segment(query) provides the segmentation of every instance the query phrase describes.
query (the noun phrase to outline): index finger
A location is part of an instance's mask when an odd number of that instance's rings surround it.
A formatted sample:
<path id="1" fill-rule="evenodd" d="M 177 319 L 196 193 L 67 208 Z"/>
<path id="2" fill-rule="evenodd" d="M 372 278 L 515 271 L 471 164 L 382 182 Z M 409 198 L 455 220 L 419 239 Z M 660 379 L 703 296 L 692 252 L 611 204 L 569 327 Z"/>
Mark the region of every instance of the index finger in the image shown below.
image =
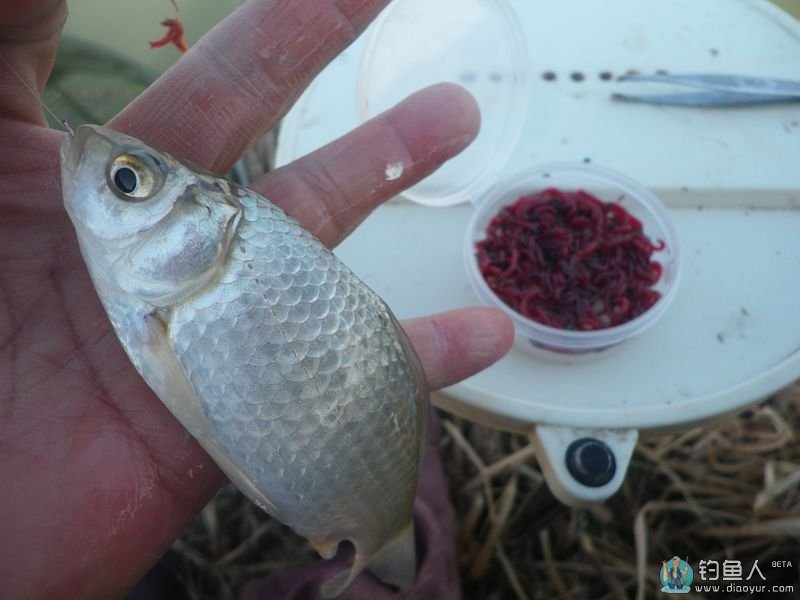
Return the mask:
<path id="1" fill-rule="evenodd" d="M 110 126 L 217 173 L 226 172 L 247 148 L 282 117 L 315 75 L 356 37 L 389 1 L 382 0 L 250 0 L 227 17 L 190 49 L 188 53 L 139 97 L 110 122 Z"/>

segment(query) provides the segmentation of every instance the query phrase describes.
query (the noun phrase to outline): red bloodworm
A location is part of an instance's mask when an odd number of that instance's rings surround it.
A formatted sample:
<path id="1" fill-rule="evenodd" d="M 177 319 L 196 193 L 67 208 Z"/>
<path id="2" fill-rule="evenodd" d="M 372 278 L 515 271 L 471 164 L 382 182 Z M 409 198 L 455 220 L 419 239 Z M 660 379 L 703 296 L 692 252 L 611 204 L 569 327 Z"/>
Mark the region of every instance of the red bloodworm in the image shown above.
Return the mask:
<path id="1" fill-rule="evenodd" d="M 487 226 L 485 239 L 476 244 L 478 267 L 487 284 L 501 300 L 526 317 L 546 325 L 563 329 L 594 330 L 618 325 L 635 318 L 647 310 L 661 297 L 652 287 L 661 279 L 662 265 L 651 258 L 653 254 L 664 249 L 664 241 L 654 243 L 645 236 L 641 222 L 616 202 L 604 202 L 582 190 L 571 192 L 550 188 L 520 197 L 514 204 L 502 208 Z"/>

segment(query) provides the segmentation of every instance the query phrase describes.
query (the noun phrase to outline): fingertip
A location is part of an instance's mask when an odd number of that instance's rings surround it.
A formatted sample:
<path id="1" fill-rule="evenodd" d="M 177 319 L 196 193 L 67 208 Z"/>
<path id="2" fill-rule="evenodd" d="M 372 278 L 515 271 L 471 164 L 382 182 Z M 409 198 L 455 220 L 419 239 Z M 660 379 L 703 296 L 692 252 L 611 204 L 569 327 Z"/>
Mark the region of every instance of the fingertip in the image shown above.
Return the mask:
<path id="1" fill-rule="evenodd" d="M 422 172 L 417 175 L 419 177 L 431 171 L 466 148 L 478 136 L 481 120 L 479 106 L 471 94 L 463 87 L 450 83 L 439 83 L 416 92 L 382 115 L 388 120 L 403 139 L 416 164 Z"/>
<path id="2" fill-rule="evenodd" d="M 504 356 L 512 346 L 515 336 L 512 320 L 499 309 L 489 308 L 473 308 L 465 309 L 462 318 L 470 326 L 461 332 L 466 335 L 462 343 L 469 349 L 476 372 L 489 366 Z"/>
<path id="3" fill-rule="evenodd" d="M 445 114 L 449 116 L 453 126 L 453 131 L 459 131 L 465 148 L 477 136 L 480 130 L 481 120 L 480 108 L 475 98 L 467 89 L 454 83 L 444 82 L 423 89 L 421 93 L 431 95 L 428 101 L 441 103 Z"/>
<path id="4" fill-rule="evenodd" d="M 418 354 L 432 390 L 451 385 L 484 369 L 503 357 L 509 351 L 514 339 L 514 330 L 510 318 L 500 310 L 489 308 L 468 308 L 443 313 L 429 317 L 406 321 L 404 326 Z"/>
<path id="5" fill-rule="evenodd" d="M 513 323 L 509 317 L 503 311 L 493 308 L 477 308 L 471 309 L 480 314 L 478 321 L 479 325 L 478 331 L 475 335 L 484 335 L 486 339 L 484 343 L 489 350 L 499 358 L 506 354 L 514 342 L 515 334 Z"/>

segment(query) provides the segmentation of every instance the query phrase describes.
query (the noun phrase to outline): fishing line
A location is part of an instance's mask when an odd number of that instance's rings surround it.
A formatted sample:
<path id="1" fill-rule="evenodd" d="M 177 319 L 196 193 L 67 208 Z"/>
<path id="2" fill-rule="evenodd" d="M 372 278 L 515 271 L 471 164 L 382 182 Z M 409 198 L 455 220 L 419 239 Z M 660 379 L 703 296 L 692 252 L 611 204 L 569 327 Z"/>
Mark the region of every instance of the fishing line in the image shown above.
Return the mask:
<path id="1" fill-rule="evenodd" d="M 54 119 L 60 123 L 70 136 L 74 137 L 75 133 L 74 130 L 67 120 L 58 116 L 41 98 L 37 91 L 27 82 L 21 76 L 7 60 L 0 55 L 0 60 L 7 65 L 10 70 L 30 93 L 37 99 L 40 104 Z"/>

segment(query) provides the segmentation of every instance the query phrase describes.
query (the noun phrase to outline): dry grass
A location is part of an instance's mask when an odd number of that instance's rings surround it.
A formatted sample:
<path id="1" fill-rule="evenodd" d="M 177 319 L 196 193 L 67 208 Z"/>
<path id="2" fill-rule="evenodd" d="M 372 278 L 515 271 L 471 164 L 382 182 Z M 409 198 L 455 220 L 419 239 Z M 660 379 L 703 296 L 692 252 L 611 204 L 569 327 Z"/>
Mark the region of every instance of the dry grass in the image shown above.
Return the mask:
<path id="1" fill-rule="evenodd" d="M 700 560 L 741 560 L 745 577 L 756 558 L 769 584 L 799 584 L 800 575 L 800 444 L 793 432 L 800 431 L 800 388 L 794 387 L 728 421 L 646 439 L 639 444 L 621 491 L 605 504 L 589 510 L 568 509 L 553 502 L 542 486 L 541 473 L 530 458 L 530 447 L 523 437 L 495 433 L 464 423 L 450 425 L 444 450 L 453 483 L 453 498 L 461 527 L 458 544 L 466 598 L 660 598 L 658 575 L 661 561 L 679 553 L 695 564 Z M 793 568 L 770 569 L 773 560 L 792 560 Z M 705 597 L 737 598 L 736 594 L 709 595 Z M 506 457 L 515 455 L 523 459 L 510 464 Z M 508 501 L 513 506 L 509 512 L 501 509 Z"/>
<path id="2" fill-rule="evenodd" d="M 745 576 L 756 558 L 770 585 L 800 583 L 800 444 L 794 432 L 800 431 L 800 387 L 795 386 L 728 421 L 643 439 L 635 453 L 622 490 L 605 504 L 586 510 L 568 509 L 554 500 L 545 486 L 528 438 L 445 417 L 441 450 L 449 476 L 451 496 L 458 524 L 457 546 L 465 598 L 573 599 L 662 598 L 657 577 L 661 561 L 679 553 L 695 564 L 700 560 L 741 560 Z M 220 493 L 173 547 L 168 558 L 192 600 L 236 598 L 244 582 L 278 569 L 317 560 L 304 541 L 254 507 L 231 488 Z M 792 568 L 771 568 L 772 560 L 792 560 Z M 723 594 L 703 596 L 731 599 L 752 595 Z"/>

